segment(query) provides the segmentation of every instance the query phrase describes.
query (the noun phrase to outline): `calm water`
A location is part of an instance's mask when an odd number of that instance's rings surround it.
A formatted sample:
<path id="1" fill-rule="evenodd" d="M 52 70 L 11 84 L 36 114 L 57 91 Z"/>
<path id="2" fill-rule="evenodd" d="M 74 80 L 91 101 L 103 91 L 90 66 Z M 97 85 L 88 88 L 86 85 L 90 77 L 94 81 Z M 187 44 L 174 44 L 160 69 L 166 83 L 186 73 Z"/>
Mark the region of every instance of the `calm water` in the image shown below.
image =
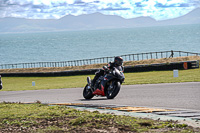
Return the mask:
<path id="1" fill-rule="evenodd" d="M 11 34 L 0 34 L 0 64 L 25 63 L 29 62 L 62 61 L 67 61 L 72 60 L 94 58 L 98 57 L 115 56 L 119 55 L 139 53 L 144 52 L 151 52 L 171 50 L 178 50 L 192 52 L 196 52 L 200 53 L 200 24 L 198 25 L 169 26 L 163 27 L 135 28 L 129 29 L 119 29 L 105 30 L 83 31 L 57 32 L 45 33 Z"/>

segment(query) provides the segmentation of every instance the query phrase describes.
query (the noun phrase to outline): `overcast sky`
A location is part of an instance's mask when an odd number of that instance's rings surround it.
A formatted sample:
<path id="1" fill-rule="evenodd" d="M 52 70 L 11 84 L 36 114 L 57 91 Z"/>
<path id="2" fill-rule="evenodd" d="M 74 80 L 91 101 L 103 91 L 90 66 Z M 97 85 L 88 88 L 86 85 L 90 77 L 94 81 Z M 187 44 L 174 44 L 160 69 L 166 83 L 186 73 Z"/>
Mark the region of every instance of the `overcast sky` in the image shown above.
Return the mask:
<path id="1" fill-rule="evenodd" d="M 117 15 L 127 19 L 132 18 L 143 16 L 149 16 L 157 20 L 164 20 L 179 17 L 188 13 L 196 8 L 200 7 L 200 0 L 0 0 L 0 18 L 9 17 L 13 17 L 33 19 L 58 19 L 66 15 L 74 15 L 76 16 L 84 14 L 89 14 L 98 12 L 102 13 L 106 15 Z"/>

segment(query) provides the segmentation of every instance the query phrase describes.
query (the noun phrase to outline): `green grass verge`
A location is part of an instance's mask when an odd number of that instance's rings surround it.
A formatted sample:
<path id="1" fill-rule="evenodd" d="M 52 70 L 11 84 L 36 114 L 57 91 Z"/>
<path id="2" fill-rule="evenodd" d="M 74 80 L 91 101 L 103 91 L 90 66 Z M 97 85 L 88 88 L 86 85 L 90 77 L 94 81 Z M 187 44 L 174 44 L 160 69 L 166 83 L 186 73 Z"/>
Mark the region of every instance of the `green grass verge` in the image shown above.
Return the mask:
<path id="1" fill-rule="evenodd" d="M 178 132 L 190 132 L 199 131 L 199 129 L 190 127 L 184 124 L 178 124 L 174 122 L 170 121 L 158 121 L 147 119 L 136 118 L 127 116 L 120 116 L 108 114 L 102 114 L 97 111 L 92 112 L 84 111 L 80 111 L 63 106 L 50 106 L 39 104 L 28 104 L 6 103 L 0 103 L 0 132 L 37 132 L 41 133 L 46 132 Z"/>
<path id="2" fill-rule="evenodd" d="M 68 88 L 80 87 L 84 86 L 85 83 L 86 85 L 86 77 L 88 76 L 66 76 L 62 77 L 2 77 L 3 87 L 2 91 L 11 91 L 28 90 L 34 90 L 47 89 L 51 89 Z M 35 86 L 32 86 L 32 81 L 35 81 Z"/>
<path id="3" fill-rule="evenodd" d="M 2 77 L 3 83 L 3 87 L 4 87 L 2 91 L 10 91 L 29 90 L 48 89 L 69 88 L 84 87 L 86 83 L 86 77 L 89 75 L 84 75 L 86 76 L 74 76 L 54 77 Z M 179 70 L 179 77 L 174 79 L 173 75 L 173 71 L 158 71 L 129 73 L 125 73 L 125 78 L 126 76 L 125 83 L 123 83 L 127 85 L 140 84 L 150 84 L 165 83 L 186 82 L 200 82 L 200 69 L 191 69 L 187 70 Z M 35 81 L 36 85 L 32 87 L 32 81 Z M 95 76 L 90 74 L 91 78 Z"/>
<path id="4" fill-rule="evenodd" d="M 175 78 L 173 76 L 173 71 L 154 71 L 150 72 L 134 73 L 129 73 L 125 74 L 126 78 L 125 80 L 125 84 L 129 85 L 134 84 L 150 84 L 165 83 L 169 83 L 186 82 L 200 82 L 200 69 L 191 69 L 187 70 L 179 70 L 179 77 Z"/>

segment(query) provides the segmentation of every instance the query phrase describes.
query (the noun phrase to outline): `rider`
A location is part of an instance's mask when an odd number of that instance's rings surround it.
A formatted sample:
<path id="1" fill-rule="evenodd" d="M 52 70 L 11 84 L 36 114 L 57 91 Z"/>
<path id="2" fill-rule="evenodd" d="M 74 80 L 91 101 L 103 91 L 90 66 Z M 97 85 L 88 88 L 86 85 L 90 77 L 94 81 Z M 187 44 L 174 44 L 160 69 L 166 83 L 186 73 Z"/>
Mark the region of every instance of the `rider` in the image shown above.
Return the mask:
<path id="1" fill-rule="evenodd" d="M 118 56 L 114 58 L 114 62 L 110 62 L 105 66 L 103 66 L 103 69 L 101 69 L 95 73 L 95 76 L 93 80 L 92 81 L 92 85 L 91 83 L 92 87 L 93 89 L 95 84 L 95 83 L 97 79 L 101 76 L 102 76 L 107 72 L 110 70 L 111 70 L 115 67 L 119 69 L 120 71 L 120 68 L 123 72 L 124 71 L 123 60 L 123 58 Z"/>

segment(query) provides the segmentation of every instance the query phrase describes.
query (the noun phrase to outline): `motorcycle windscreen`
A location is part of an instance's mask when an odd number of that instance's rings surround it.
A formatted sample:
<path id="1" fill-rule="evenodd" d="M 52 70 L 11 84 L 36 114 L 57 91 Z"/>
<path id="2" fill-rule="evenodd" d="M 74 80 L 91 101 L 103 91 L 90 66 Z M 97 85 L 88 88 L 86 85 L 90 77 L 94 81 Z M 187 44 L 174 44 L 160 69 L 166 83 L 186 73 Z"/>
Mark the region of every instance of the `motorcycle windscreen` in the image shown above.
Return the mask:
<path id="1" fill-rule="evenodd" d="M 116 66 L 115 68 L 119 70 L 119 71 L 123 71 L 121 66 Z"/>

